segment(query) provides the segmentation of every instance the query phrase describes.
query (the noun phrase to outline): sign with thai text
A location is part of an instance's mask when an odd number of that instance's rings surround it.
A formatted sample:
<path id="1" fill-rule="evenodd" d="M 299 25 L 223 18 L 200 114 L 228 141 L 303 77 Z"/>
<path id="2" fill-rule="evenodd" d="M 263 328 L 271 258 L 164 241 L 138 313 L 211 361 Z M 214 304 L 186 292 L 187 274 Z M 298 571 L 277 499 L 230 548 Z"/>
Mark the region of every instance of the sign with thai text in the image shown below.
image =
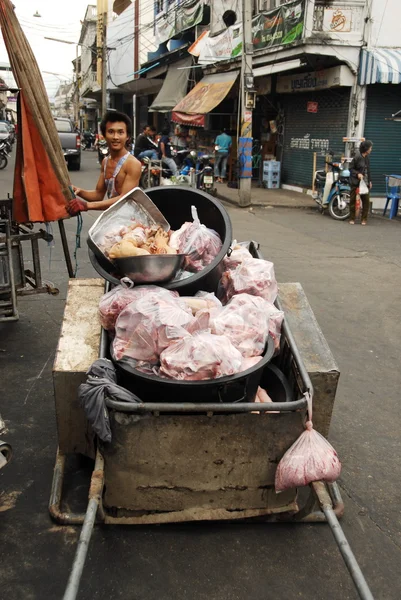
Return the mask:
<path id="1" fill-rule="evenodd" d="M 319 90 L 342 86 L 352 86 L 354 82 L 354 76 L 347 66 L 343 65 L 341 66 L 319 71 L 292 75 L 278 76 L 277 80 L 276 89 L 277 93 L 293 93 Z"/>

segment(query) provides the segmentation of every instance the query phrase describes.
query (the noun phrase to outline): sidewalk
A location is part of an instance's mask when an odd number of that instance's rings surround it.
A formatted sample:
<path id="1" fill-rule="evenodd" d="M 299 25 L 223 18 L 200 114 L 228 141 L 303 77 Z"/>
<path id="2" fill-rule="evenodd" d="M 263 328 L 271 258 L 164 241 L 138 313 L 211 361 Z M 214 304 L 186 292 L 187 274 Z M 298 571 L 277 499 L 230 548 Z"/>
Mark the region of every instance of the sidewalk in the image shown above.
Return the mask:
<path id="1" fill-rule="evenodd" d="M 252 206 L 274 207 L 291 208 L 314 208 L 316 204 L 310 195 L 283 189 L 270 189 L 260 188 L 255 185 L 252 188 Z M 239 189 L 228 188 L 226 184 L 217 184 L 217 197 L 234 205 L 239 205 Z"/>

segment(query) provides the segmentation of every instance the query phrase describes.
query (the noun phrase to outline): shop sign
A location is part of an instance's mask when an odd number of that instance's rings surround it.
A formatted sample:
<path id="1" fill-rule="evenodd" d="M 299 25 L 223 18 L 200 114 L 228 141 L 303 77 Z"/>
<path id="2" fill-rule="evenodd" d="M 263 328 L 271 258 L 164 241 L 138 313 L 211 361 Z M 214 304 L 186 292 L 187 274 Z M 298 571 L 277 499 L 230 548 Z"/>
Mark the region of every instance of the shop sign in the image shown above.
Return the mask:
<path id="1" fill-rule="evenodd" d="M 317 113 L 318 111 L 318 102 L 309 101 L 307 104 L 307 112 L 312 113 Z"/>
<path id="2" fill-rule="evenodd" d="M 203 21 L 203 3 L 199 1 L 189 7 L 181 6 L 178 11 L 175 6 L 169 7 L 168 11 L 164 12 L 158 14 L 155 21 L 155 28 L 156 44 L 162 44 L 182 32 L 198 25 Z"/>
<path id="3" fill-rule="evenodd" d="M 304 0 L 294 0 L 273 10 L 257 14 L 252 20 L 253 48 L 258 50 L 291 43 L 302 38 L 304 23 Z M 199 51 L 199 64 L 208 64 L 237 57 L 242 54 L 242 23 L 227 28 L 221 35 L 203 37 L 200 44 L 194 43 L 192 52 L 196 55 Z M 201 45 L 200 53 L 198 46 Z"/>
<path id="4" fill-rule="evenodd" d="M 303 138 L 291 138 L 290 143 L 290 147 L 293 149 L 310 150 L 320 152 L 324 152 L 328 150 L 330 143 L 329 139 L 315 138 L 311 138 L 310 134 L 306 134 Z"/>
<path id="5" fill-rule="evenodd" d="M 351 87 L 354 82 L 354 76 L 346 65 L 332 68 L 316 72 L 311 72 L 303 74 L 280 76 L 277 79 L 276 89 L 277 93 L 292 93 L 308 91 L 313 91 L 327 89 L 334 87 L 347 86 Z"/>
<path id="6" fill-rule="evenodd" d="M 351 32 L 352 22 L 352 10 L 346 9 L 325 8 L 323 18 L 323 31 L 326 32 L 342 33 Z"/>

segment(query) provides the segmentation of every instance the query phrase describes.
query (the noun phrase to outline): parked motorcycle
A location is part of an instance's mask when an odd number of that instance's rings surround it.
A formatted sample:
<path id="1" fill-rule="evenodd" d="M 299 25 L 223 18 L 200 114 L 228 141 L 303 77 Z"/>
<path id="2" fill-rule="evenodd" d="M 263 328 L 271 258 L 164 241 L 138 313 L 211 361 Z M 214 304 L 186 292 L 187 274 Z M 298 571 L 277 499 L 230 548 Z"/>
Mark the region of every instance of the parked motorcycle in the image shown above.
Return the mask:
<path id="1" fill-rule="evenodd" d="M 7 443 L 1 440 L 0 441 L 0 469 L 2 468 L 11 460 L 12 452 L 11 446 Z M 2 435 L 7 433 L 6 425 L 0 414 L 0 434 Z"/>
<path id="2" fill-rule="evenodd" d="M 6 140 L 4 140 L 4 141 L 0 143 L 0 170 L 5 169 L 8 164 L 8 158 L 10 155 L 11 151 L 8 145 Z"/>
<path id="3" fill-rule="evenodd" d="M 216 196 L 217 192 L 215 185 L 214 170 L 213 166 L 210 161 L 210 156 L 207 154 L 202 154 L 198 159 L 197 182 L 197 188 L 210 194 L 213 196 Z"/>
<path id="4" fill-rule="evenodd" d="M 109 153 L 109 151 L 107 143 L 104 139 L 100 139 L 98 143 L 98 156 L 99 164 L 101 164 L 103 160 L 103 159 L 107 157 Z"/>
<path id="5" fill-rule="evenodd" d="M 349 218 L 350 210 L 350 171 L 344 167 L 343 163 L 326 161 L 326 164 L 331 167 L 331 171 L 327 172 L 320 170 L 315 172 L 315 184 L 316 192 L 313 198 L 319 206 L 322 214 L 327 208 L 331 217 L 336 220 L 345 220 Z"/>

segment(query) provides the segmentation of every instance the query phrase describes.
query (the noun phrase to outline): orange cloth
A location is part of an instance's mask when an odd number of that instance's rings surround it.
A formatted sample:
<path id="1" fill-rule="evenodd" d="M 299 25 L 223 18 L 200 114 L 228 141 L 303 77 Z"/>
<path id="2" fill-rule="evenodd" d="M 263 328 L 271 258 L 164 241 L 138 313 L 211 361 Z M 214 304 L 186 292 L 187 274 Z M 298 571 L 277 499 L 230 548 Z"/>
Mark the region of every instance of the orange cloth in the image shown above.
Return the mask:
<path id="1" fill-rule="evenodd" d="M 14 205 L 14 218 L 18 223 L 33 222 L 49 222 L 70 217 L 67 211 L 67 201 L 62 192 L 61 185 L 55 174 L 28 106 L 24 101 L 23 92 L 20 92 L 20 129 L 18 137 L 16 160 L 15 166 L 13 199 Z"/>

